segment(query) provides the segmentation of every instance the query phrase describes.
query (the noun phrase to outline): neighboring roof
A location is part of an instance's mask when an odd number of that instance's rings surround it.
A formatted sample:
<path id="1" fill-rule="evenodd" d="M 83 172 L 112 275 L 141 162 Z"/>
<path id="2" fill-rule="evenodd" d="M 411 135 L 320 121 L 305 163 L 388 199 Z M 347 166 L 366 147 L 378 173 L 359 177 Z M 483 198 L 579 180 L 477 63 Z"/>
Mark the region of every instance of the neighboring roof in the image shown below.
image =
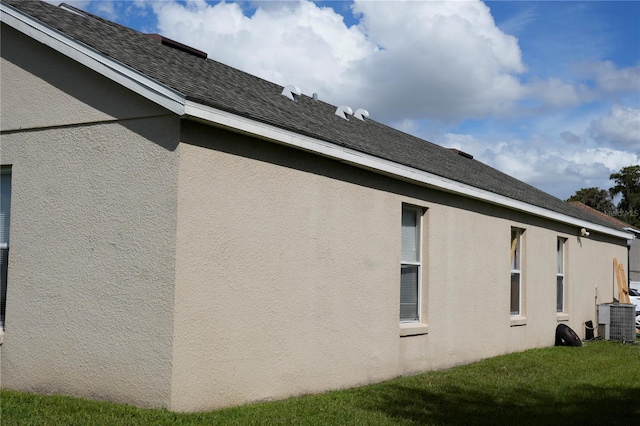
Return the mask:
<path id="1" fill-rule="evenodd" d="M 569 204 L 582 210 L 593 216 L 611 224 L 609 225 L 618 229 L 632 232 L 636 234 L 640 234 L 640 230 L 636 228 L 632 225 L 591 207 L 581 202 L 577 201 L 570 201 Z"/>
<path id="2" fill-rule="evenodd" d="M 117 64 L 115 70 L 101 71 L 116 81 L 134 85 L 143 80 L 153 82 L 148 95 L 170 110 L 194 117 L 216 116 L 218 125 L 234 126 L 238 123 L 248 123 L 243 130 L 258 128 L 253 124 L 259 123 L 269 130 L 268 134 L 281 141 L 291 140 L 301 134 L 302 139 L 291 144 L 313 151 L 322 155 L 342 149 L 345 155 L 339 159 L 384 173 L 475 198 L 578 226 L 597 225 L 594 229 L 626 239 L 630 234 L 609 231 L 611 224 L 572 206 L 565 202 L 484 164 L 437 145 L 399 131 L 372 120 L 344 119 L 335 115 L 336 107 L 306 96 L 298 96 L 296 103 L 281 95 L 282 87 L 211 59 L 204 59 L 157 42 L 147 35 L 87 13 L 79 14 L 40 1 L 2 0 L 7 4 L 41 22 L 45 27 L 74 40 L 78 46 L 104 56 L 108 62 Z M 73 53 L 66 53 L 82 62 L 86 53 Z M 282 135 L 272 129 L 282 129 Z M 181 103 L 181 109 L 172 106 Z M 37 32 L 29 29 L 32 36 Z"/>

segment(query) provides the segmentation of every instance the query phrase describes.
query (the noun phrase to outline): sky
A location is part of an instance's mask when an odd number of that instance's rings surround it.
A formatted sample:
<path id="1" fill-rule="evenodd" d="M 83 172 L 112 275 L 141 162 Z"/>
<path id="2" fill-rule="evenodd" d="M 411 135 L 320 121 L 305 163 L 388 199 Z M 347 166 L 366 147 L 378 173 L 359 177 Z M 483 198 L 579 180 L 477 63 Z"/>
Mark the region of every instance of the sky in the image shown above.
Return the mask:
<path id="1" fill-rule="evenodd" d="M 640 1 L 484 1 L 475 0 L 423 1 L 194 1 L 156 0 L 83 1 L 67 0 L 68 4 L 146 33 L 158 33 L 206 52 L 213 59 L 281 85 L 295 84 L 309 97 L 315 92 L 324 102 L 369 110 L 370 118 L 442 146 L 460 149 L 489 165 L 564 200 L 581 188 L 594 187 L 608 189 L 614 185 L 608 176 L 624 167 L 640 164 Z"/>

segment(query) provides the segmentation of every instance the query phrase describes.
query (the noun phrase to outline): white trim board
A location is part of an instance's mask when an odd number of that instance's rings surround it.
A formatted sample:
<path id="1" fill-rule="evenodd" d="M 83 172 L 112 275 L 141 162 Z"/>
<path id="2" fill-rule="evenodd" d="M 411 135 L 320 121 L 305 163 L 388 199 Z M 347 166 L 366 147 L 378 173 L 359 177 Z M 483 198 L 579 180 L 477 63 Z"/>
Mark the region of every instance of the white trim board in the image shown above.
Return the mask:
<path id="1" fill-rule="evenodd" d="M 624 239 L 630 240 L 634 238 L 633 234 L 606 227 L 513 199 L 398 163 L 276 127 L 201 104 L 186 100 L 186 96 L 107 56 L 7 5 L 0 3 L 0 20 L 4 23 L 131 90 L 149 100 L 169 110 L 183 118 L 192 119 L 227 128 L 281 144 L 310 152 L 389 176 L 422 185 L 486 202 L 559 222 Z"/>

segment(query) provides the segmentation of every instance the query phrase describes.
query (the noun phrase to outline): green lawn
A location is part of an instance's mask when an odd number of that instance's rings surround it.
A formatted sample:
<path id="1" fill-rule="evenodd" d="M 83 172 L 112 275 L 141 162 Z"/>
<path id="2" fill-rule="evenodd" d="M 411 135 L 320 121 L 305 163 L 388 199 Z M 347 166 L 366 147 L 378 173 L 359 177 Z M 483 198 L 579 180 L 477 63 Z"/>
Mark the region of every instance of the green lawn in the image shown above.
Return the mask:
<path id="1" fill-rule="evenodd" d="M 569 424 L 591 425 L 640 424 L 640 344 L 634 345 L 600 341 L 587 343 L 582 347 L 550 347 L 497 357 L 466 366 L 397 379 L 374 385 L 317 395 L 294 398 L 283 401 L 256 404 L 206 413 L 177 414 L 162 410 L 139 409 L 134 407 L 59 396 L 40 396 L 9 391 L 1 391 L 1 425 L 15 425 L 202 425 L 222 424 L 241 425 L 311 425 L 484 424 L 530 425 Z"/>

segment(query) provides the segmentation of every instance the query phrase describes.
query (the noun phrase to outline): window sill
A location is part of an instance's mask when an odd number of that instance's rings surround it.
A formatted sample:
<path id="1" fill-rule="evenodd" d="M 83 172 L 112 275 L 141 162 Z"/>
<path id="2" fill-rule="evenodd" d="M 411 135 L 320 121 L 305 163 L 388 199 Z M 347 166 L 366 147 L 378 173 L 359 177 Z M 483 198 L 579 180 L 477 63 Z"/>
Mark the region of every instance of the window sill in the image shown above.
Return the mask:
<path id="1" fill-rule="evenodd" d="M 557 313 L 557 320 L 558 322 L 563 321 L 569 321 L 570 317 L 569 314 L 565 313 Z"/>
<path id="2" fill-rule="evenodd" d="M 527 318 L 524 316 L 519 315 L 515 315 L 510 317 L 510 325 L 511 327 L 518 326 L 523 326 L 527 324 Z"/>
<path id="3" fill-rule="evenodd" d="M 420 323 L 400 323 L 400 337 L 428 334 L 429 328 L 428 324 Z"/>

